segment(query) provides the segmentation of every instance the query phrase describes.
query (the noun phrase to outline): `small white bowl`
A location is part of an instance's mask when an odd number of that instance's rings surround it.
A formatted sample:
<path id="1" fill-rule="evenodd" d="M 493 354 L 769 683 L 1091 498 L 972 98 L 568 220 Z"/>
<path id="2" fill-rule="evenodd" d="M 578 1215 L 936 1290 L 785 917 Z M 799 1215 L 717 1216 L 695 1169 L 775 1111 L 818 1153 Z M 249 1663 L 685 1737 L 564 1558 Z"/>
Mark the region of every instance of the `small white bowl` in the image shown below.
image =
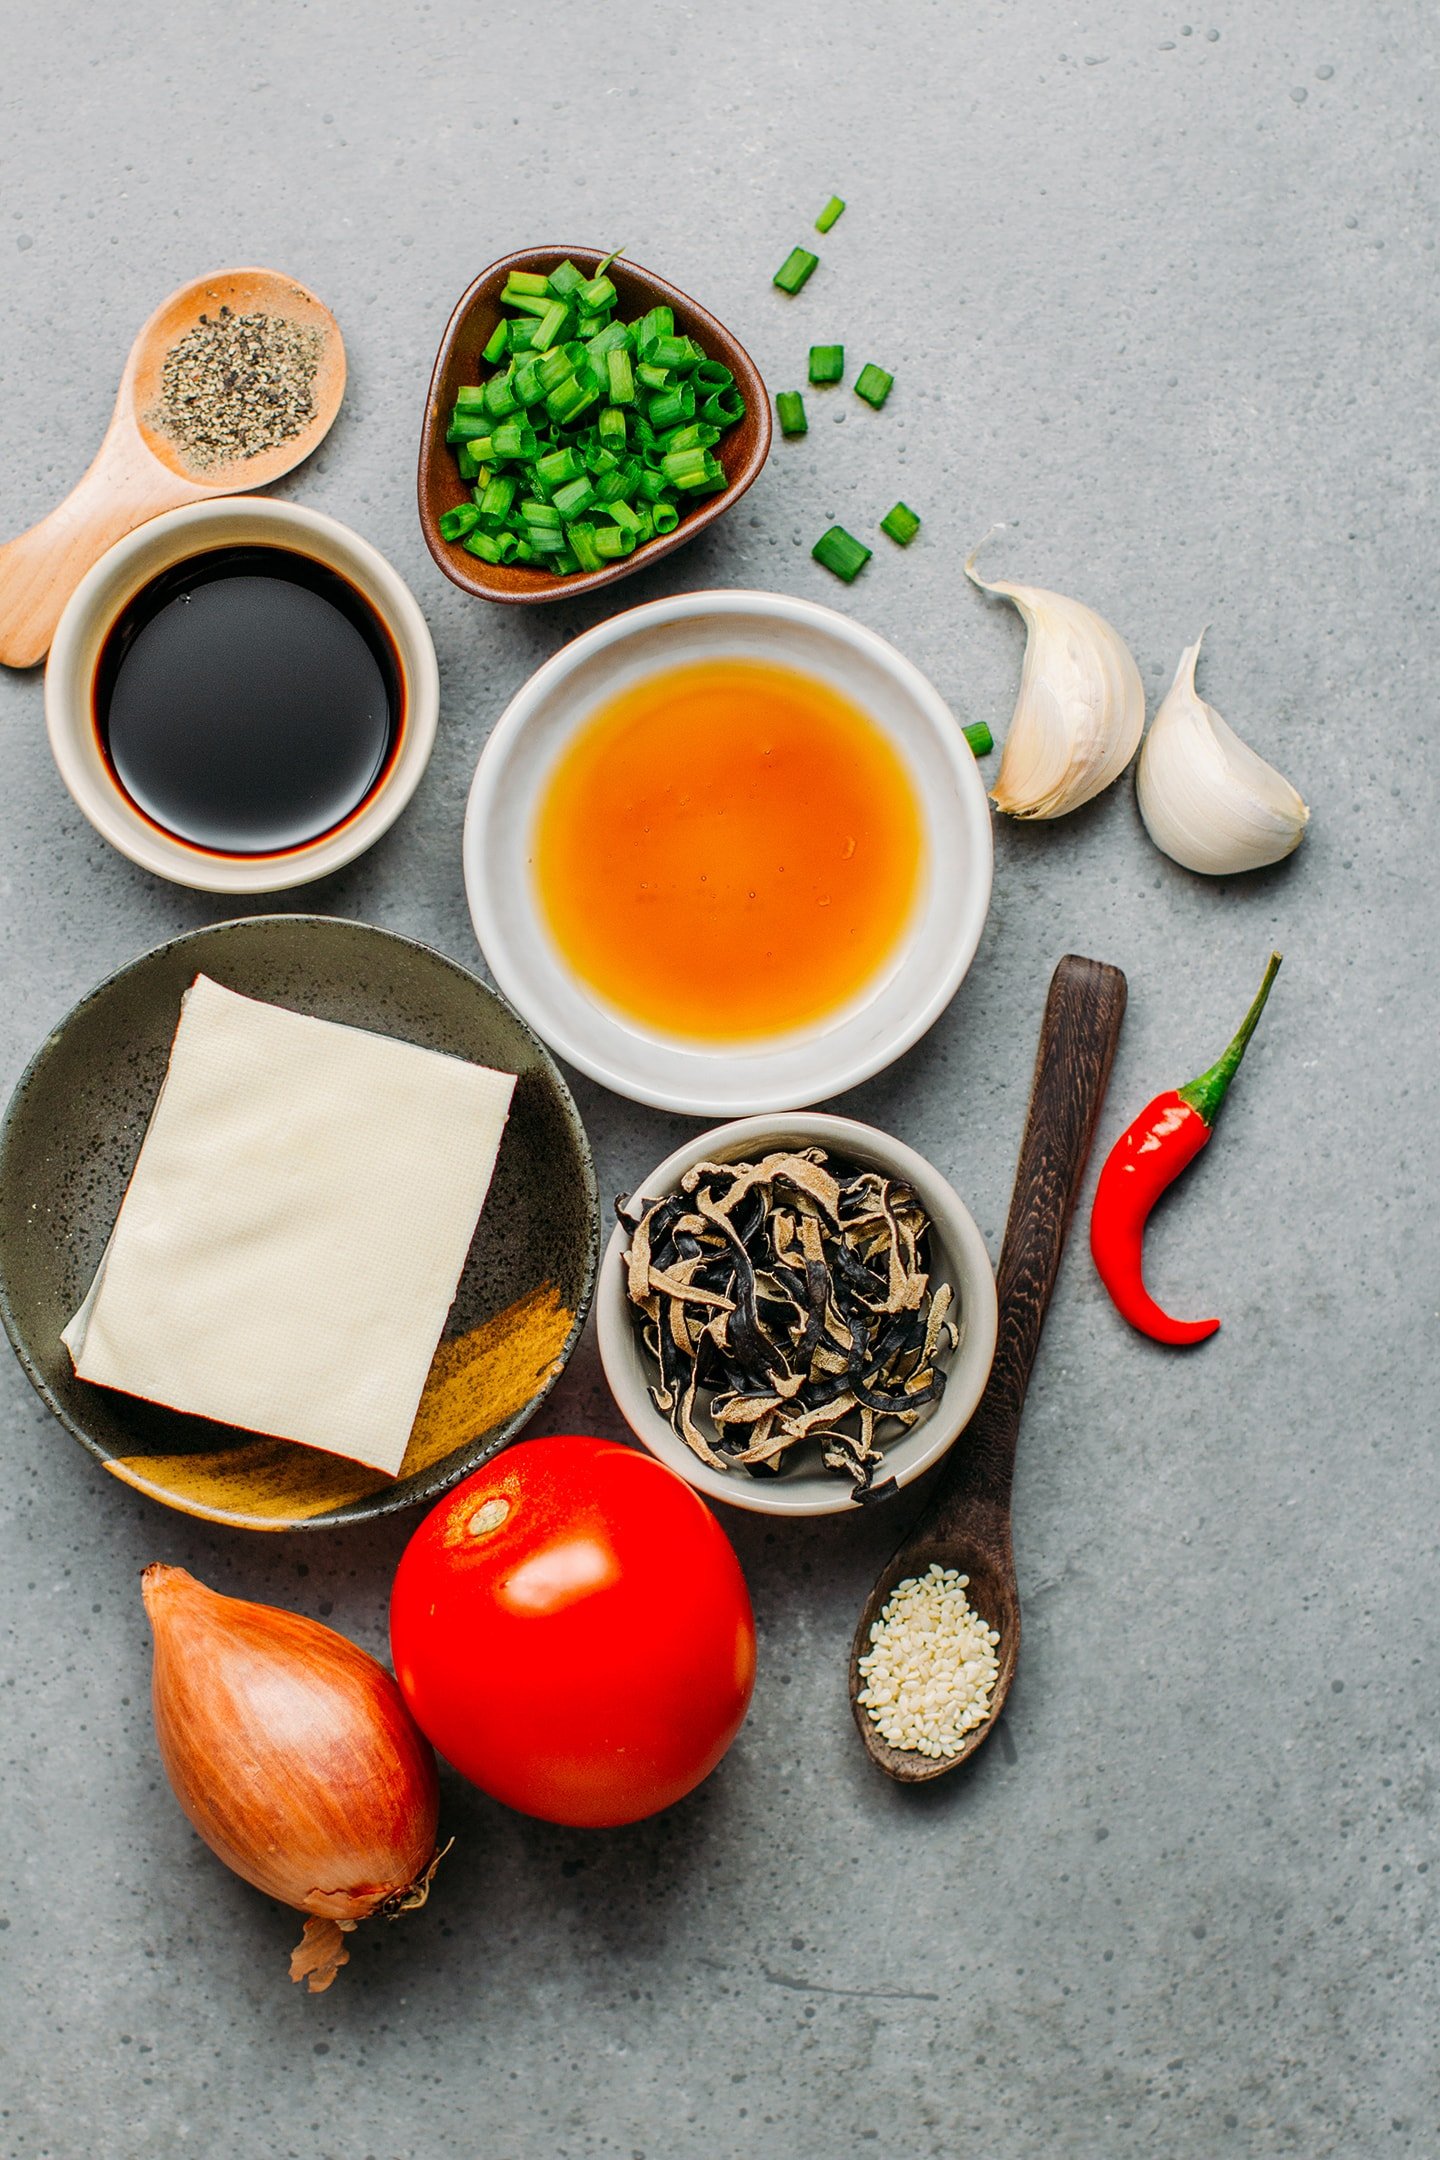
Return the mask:
<path id="1" fill-rule="evenodd" d="M 340 522 L 298 505 L 262 497 L 222 497 L 176 509 L 146 522 L 112 546 L 77 585 L 58 623 L 45 673 L 45 710 L 51 748 L 65 785 L 88 821 L 119 851 L 150 872 L 192 889 L 229 893 L 272 892 L 304 884 L 340 869 L 368 848 L 393 824 L 415 791 L 433 749 L 439 706 L 438 667 L 428 626 L 406 583 L 375 548 Z M 306 844 L 275 853 L 252 856 L 212 852 L 166 832 L 140 811 L 118 783 L 102 752 L 95 719 L 94 680 L 102 649 L 119 612 L 157 575 L 183 560 L 224 547 L 269 544 L 302 553 L 336 571 L 360 591 L 390 632 L 402 674 L 403 726 L 398 753 L 364 803 L 340 825 Z"/>
<path id="2" fill-rule="evenodd" d="M 719 591 L 680 595 L 634 608 L 576 638 L 535 672 L 501 715 L 480 758 L 470 793 L 464 832 L 464 876 L 475 933 L 499 986 L 554 1050 L 587 1075 L 635 1101 L 692 1116 L 770 1111 L 832 1097 L 875 1074 L 913 1044 L 947 1006 L 977 949 L 989 904 L 993 861 L 990 817 L 983 782 L 956 719 L 927 679 L 887 641 L 841 614 L 807 601 L 760 592 Z M 923 890 L 906 936 L 885 970 L 849 1007 L 793 1034 L 752 1044 L 703 1045 L 667 1036 L 605 1007 L 575 976 L 544 925 L 534 885 L 533 836 L 538 806 L 560 755 L 591 713 L 630 685 L 663 670 L 728 656 L 781 664 L 831 684 L 860 706 L 885 734 L 911 773 L 927 830 Z"/>
<path id="3" fill-rule="evenodd" d="M 657 1199 L 674 1191 L 683 1173 L 702 1160 L 742 1160 L 781 1148 L 822 1146 L 835 1157 L 878 1170 L 912 1185 L 930 1219 L 931 1278 L 951 1285 L 958 1303 L 959 1343 L 946 1364 L 946 1388 L 912 1428 L 887 1445 L 880 1475 L 906 1487 L 938 1461 L 969 1422 L 988 1379 L 996 1345 L 997 1303 L 993 1270 L 981 1232 L 950 1184 L 918 1153 L 878 1129 L 830 1114 L 804 1113 L 736 1120 L 705 1133 L 674 1152 L 634 1189 L 636 1198 Z M 618 1225 L 601 1260 L 595 1306 L 600 1353 L 608 1384 L 628 1424 L 645 1448 L 708 1498 L 766 1515 L 821 1516 L 856 1509 L 846 1478 L 814 1465 L 763 1478 L 711 1469 L 684 1444 L 649 1398 L 656 1371 L 633 1322 L 623 1257 L 630 1234 Z"/>

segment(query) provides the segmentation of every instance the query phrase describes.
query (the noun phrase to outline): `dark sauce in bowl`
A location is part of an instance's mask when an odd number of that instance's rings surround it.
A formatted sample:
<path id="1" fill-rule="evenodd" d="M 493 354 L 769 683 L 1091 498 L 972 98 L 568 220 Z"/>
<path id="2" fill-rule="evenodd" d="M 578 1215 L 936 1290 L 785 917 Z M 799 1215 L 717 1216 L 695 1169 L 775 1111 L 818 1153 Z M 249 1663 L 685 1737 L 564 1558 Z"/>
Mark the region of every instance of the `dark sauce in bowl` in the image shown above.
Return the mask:
<path id="1" fill-rule="evenodd" d="M 402 673 L 391 637 L 371 604 L 339 573 L 301 553 L 274 546 L 232 546 L 197 555 L 162 572 L 127 603 L 106 638 L 95 675 L 95 720 L 102 748 L 119 785 L 146 817 L 174 836 L 213 853 L 263 856 L 302 847 L 340 826 L 365 802 L 392 763 L 403 725 Z"/>

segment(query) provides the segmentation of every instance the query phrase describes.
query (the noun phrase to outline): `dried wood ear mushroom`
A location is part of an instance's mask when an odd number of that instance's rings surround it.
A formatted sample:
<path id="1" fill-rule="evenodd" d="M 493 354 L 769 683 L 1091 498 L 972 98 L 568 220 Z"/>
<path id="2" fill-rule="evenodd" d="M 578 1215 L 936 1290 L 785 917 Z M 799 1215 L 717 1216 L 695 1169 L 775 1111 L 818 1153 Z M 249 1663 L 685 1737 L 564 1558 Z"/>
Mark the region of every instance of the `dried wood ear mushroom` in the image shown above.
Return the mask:
<path id="1" fill-rule="evenodd" d="M 764 1476 L 781 1473 L 786 1455 L 806 1441 L 817 1441 L 825 1468 L 850 1479 L 855 1500 L 872 1500 L 894 1489 L 894 1479 L 877 1480 L 887 1441 L 913 1426 L 946 1385 L 942 1360 L 958 1343 L 954 1294 L 948 1285 L 932 1286 L 928 1266 L 929 1219 L 911 1187 L 876 1171 L 832 1160 L 823 1148 L 774 1152 L 757 1161 L 697 1163 L 668 1198 L 620 1201 L 616 1209 L 632 1236 L 626 1259 L 629 1300 L 658 1377 L 650 1396 L 677 1434 L 709 1467 Z"/>

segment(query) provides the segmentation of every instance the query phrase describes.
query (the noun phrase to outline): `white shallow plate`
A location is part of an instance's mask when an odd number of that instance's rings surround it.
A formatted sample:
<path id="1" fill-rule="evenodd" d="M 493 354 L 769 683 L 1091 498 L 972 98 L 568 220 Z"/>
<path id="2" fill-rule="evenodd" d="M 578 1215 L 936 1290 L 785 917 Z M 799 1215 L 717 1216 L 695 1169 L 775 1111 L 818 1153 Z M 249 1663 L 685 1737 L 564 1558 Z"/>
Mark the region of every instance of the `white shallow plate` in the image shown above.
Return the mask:
<path id="1" fill-rule="evenodd" d="M 768 1111 L 829 1098 L 873 1075 L 910 1047 L 948 1004 L 975 954 L 988 910 L 992 872 L 991 827 L 984 786 L 958 722 L 928 680 L 888 642 L 833 610 L 782 595 L 732 591 L 682 595 L 631 609 L 571 642 L 533 675 L 502 714 L 481 756 L 470 792 L 464 832 L 464 881 L 475 931 L 498 985 L 548 1043 L 574 1066 L 617 1092 L 656 1107 L 695 1116 Z M 904 940 L 881 975 L 847 1008 L 790 1035 L 751 1044 L 708 1046 L 665 1036 L 610 1009 L 574 976 L 543 923 L 533 878 L 533 836 L 537 809 L 558 758 L 594 711 L 640 679 L 670 668 L 731 656 L 782 664 L 835 686 L 879 724 L 911 773 L 924 819 L 927 858 L 919 900 Z"/>
<path id="2" fill-rule="evenodd" d="M 925 1158 L 889 1135 L 852 1120 L 813 1112 L 736 1120 L 689 1141 L 634 1188 L 636 1198 L 657 1199 L 674 1190 L 684 1172 L 700 1161 L 750 1159 L 781 1148 L 825 1147 L 834 1159 L 851 1161 L 910 1183 L 930 1218 L 931 1281 L 948 1282 L 958 1297 L 959 1343 L 946 1364 L 946 1389 L 913 1428 L 887 1445 L 881 1478 L 893 1477 L 901 1489 L 916 1480 L 946 1452 L 971 1419 L 990 1373 L 997 1335 L 997 1296 L 988 1252 L 978 1227 L 952 1187 Z M 595 1303 L 599 1347 L 607 1381 L 627 1422 L 644 1447 L 708 1498 L 767 1515 L 816 1516 L 849 1512 L 856 1508 L 847 1479 L 820 1467 L 818 1447 L 797 1452 L 797 1466 L 774 1478 L 716 1471 L 695 1455 L 656 1409 L 648 1392 L 657 1374 L 632 1319 L 623 1258 L 630 1234 L 618 1225 L 602 1258 Z"/>

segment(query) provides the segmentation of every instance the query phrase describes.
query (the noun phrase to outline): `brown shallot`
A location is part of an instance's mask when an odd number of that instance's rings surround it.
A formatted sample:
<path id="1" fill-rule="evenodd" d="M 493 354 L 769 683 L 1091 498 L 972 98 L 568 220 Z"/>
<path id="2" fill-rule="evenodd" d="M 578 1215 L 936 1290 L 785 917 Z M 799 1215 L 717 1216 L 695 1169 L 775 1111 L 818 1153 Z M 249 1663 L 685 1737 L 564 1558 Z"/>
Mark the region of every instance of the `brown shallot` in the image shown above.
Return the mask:
<path id="1" fill-rule="evenodd" d="M 310 1916 L 291 1961 L 291 1977 L 322 1993 L 348 1958 L 347 1937 L 361 1920 L 378 1911 L 390 1916 L 424 1903 L 437 1862 L 438 1784 L 433 1752 L 414 1724 L 392 1677 L 364 1651 L 316 1621 L 271 1607 L 221 1596 L 178 1567 L 155 1563 L 142 1571 L 143 1596 L 154 1637 L 153 1712 L 162 1763 L 182 1807 L 199 1834 L 226 1865 L 255 1887 Z"/>

